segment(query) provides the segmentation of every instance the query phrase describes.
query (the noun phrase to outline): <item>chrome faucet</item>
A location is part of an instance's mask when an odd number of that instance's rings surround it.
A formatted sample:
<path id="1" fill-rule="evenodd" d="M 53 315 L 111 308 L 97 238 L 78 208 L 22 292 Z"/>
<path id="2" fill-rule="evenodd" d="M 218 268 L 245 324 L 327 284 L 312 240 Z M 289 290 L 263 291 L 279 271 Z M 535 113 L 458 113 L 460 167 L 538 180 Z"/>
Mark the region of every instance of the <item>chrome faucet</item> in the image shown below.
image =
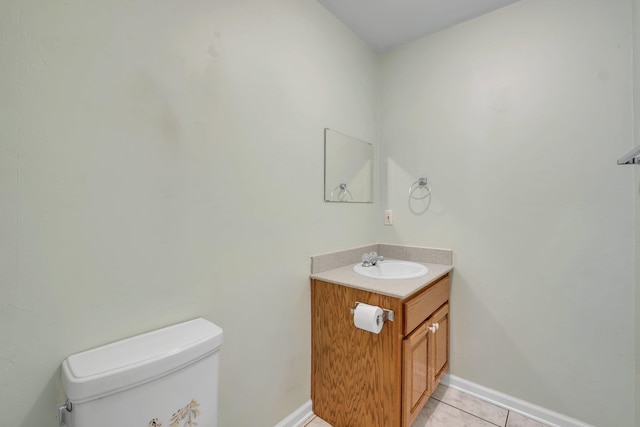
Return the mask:
<path id="1" fill-rule="evenodd" d="M 375 252 L 369 252 L 371 253 L 367 253 L 363 254 L 361 258 L 363 267 L 368 267 L 376 265 L 384 260 L 384 256 L 380 256 Z"/>

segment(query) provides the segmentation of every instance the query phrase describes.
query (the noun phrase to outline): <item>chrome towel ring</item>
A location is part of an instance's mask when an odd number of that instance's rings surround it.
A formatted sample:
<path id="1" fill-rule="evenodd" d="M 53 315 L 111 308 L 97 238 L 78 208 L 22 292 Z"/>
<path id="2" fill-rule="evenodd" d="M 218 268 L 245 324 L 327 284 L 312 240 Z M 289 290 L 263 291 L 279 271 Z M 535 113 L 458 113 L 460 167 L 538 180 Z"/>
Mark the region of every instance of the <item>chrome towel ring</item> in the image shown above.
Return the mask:
<path id="1" fill-rule="evenodd" d="M 426 198 L 431 195 L 431 188 L 426 177 L 420 177 L 419 179 L 411 184 L 409 188 L 409 198 L 415 200 L 421 200 Z M 423 194 L 419 196 L 415 194 L 418 190 Z"/>
<path id="2" fill-rule="evenodd" d="M 331 200 L 336 201 L 344 201 L 347 195 L 349 196 L 350 200 L 354 200 L 352 195 L 347 188 L 347 184 L 346 183 L 342 183 L 335 187 L 334 189 L 331 193 Z M 334 193 L 339 189 L 338 193 L 334 196 Z"/>

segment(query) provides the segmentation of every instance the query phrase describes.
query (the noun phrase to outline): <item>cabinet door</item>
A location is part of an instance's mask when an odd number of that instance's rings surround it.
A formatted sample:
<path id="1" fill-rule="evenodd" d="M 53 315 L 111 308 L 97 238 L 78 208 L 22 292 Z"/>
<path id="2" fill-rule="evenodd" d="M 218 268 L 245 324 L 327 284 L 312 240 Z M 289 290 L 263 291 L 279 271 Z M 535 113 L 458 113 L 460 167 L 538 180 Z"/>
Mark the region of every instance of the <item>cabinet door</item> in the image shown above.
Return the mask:
<path id="1" fill-rule="evenodd" d="M 403 340 L 403 394 L 402 398 L 403 412 L 402 426 L 409 427 L 413 422 L 425 404 L 448 369 L 449 353 L 449 307 L 447 303 L 435 312 L 412 333 Z"/>
<path id="2" fill-rule="evenodd" d="M 440 381 L 443 375 L 447 372 L 449 364 L 449 305 L 445 304 L 428 319 L 428 323 L 437 326 L 435 333 L 429 335 L 432 342 L 430 347 L 431 353 L 429 356 L 429 385 L 432 392 Z"/>
<path id="3" fill-rule="evenodd" d="M 431 344 L 427 320 L 417 327 L 416 330 L 404 339 L 403 344 L 403 381 L 402 394 L 402 425 L 406 427 L 410 426 L 428 399 L 432 391 L 430 388 L 430 378 L 428 366 L 428 361 Z"/>

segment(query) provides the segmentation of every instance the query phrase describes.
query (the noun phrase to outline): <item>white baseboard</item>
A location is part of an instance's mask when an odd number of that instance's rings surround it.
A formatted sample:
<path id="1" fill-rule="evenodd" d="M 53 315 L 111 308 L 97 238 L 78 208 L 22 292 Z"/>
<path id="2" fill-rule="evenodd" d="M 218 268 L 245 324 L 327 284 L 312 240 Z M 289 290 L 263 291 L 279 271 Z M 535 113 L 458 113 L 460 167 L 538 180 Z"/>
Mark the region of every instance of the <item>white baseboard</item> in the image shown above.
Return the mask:
<path id="1" fill-rule="evenodd" d="M 312 402 L 313 401 L 309 400 L 301 406 L 280 422 L 274 427 L 299 427 L 303 425 L 301 424 L 313 415 L 312 406 Z"/>
<path id="2" fill-rule="evenodd" d="M 441 383 L 446 386 L 460 390 L 466 393 L 488 402 L 520 414 L 526 417 L 550 426 L 551 427 L 595 427 L 581 421 L 517 398 L 450 374 L 443 376 Z M 312 403 L 310 399 L 274 427 L 301 427 L 302 423 L 314 415 L 312 409 Z"/>
<path id="3" fill-rule="evenodd" d="M 548 425 L 552 427 L 594 427 L 583 422 L 514 397 L 488 388 L 456 376 L 446 374 L 441 382 L 442 384 L 462 391 L 476 397 L 520 414 L 529 418 Z"/>

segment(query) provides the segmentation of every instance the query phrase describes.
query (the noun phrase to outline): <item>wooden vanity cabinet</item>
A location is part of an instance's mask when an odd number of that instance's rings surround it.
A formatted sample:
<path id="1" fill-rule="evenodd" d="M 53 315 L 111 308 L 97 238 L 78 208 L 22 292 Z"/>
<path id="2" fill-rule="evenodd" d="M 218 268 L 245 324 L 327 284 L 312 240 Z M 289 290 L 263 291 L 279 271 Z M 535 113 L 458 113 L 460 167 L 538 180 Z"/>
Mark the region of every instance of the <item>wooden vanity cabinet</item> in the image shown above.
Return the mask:
<path id="1" fill-rule="evenodd" d="M 441 378 L 446 372 L 448 368 L 448 325 L 449 307 L 447 303 L 425 321 L 403 340 L 403 408 L 402 412 L 403 420 L 402 425 L 407 427 L 411 425 L 437 386 Z"/>
<path id="2" fill-rule="evenodd" d="M 416 417 L 448 368 L 449 334 L 449 308 L 450 276 L 447 274 L 404 300 L 314 279 L 311 283 L 312 311 L 312 398 L 314 413 L 336 427 L 410 427 Z M 379 335 L 355 328 L 350 310 L 357 301 L 395 311 L 394 322 L 386 322 Z"/>

